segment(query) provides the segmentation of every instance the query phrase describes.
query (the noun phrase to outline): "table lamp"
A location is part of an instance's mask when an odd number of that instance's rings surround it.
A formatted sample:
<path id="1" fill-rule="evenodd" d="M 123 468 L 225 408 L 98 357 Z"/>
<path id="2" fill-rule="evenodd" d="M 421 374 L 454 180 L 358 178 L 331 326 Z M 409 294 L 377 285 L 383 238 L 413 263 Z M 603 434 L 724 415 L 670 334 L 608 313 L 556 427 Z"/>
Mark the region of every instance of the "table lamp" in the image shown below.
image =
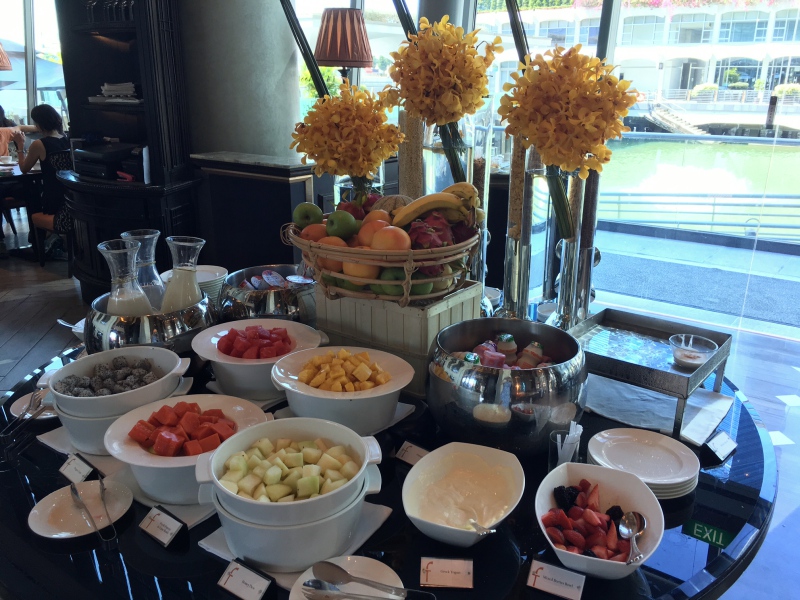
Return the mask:
<path id="1" fill-rule="evenodd" d="M 328 8 L 323 11 L 320 29 L 314 54 L 319 65 L 338 67 L 343 78 L 349 78 L 349 70 L 354 67 L 371 67 L 373 62 L 365 24 L 361 10 L 357 9 Z"/>

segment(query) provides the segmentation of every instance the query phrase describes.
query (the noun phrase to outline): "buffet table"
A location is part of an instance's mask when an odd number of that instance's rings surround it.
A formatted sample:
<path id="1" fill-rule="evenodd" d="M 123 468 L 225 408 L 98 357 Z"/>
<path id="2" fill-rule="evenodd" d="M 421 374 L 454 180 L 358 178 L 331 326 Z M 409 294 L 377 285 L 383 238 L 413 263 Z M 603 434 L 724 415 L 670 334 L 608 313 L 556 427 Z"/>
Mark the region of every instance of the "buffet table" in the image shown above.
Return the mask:
<path id="1" fill-rule="evenodd" d="M 136 502 L 116 524 L 118 540 L 103 546 L 95 535 L 63 540 L 47 539 L 33 534 L 26 523 L 31 508 L 45 496 L 69 483 L 58 471 L 67 458 L 34 439 L 16 460 L 0 466 L 0 585 L 19 598 L 103 599 L 122 598 L 212 599 L 233 597 L 216 585 L 229 563 L 201 549 L 197 543 L 221 526 L 216 514 L 164 548 L 137 527 L 150 509 Z M 679 600 L 717 598 L 732 585 L 751 562 L 768 531 L 777 490 L 777 470 L 772 443 L 757 414 L 741 394 L 737 394 L 730 411 L 719 427 L 738 443 L 737 451 L 722 464 L 714 467 L 703 464 L 697 489 L 686 497 L 661 502 L 667 527 L 660 546 L 646 564 L 628 577 L 614 582 L 587 578 L 582 598 L 627 600 L 665 598 Z M 393 509 L 390 517 L 357 553 L 382 561 L 396 571 L 406 586 L 419 589 L 420 557 L 467 558 L 474 559 L 474 590 L 433 589 L 439 600 L 475 598 L 482 600 L 554 597 L 526 586 L 532 559 L 560 566 L 536 522 L 532 503 L 538 484 L 546 473 L 546 456 L 522 462 L 526 472 L 526 492 L 516 510 L 502 524 L 497 533 L 468 550 L 445 545 L 423 536 L 405 516 L 401 500 L 402 483 L 411 466 L 393 456 L 405 440 L 429 450 L 448 442 L 440 436 L 424 402 L 404 396 L 400 401 L 415 405 L 413 414 L 376 436 L 383 450 L 382 491 L 367 500 Z M 12 402 L 32 390 L 42 371 L 58 369 L 76 356 L 82 348 L 75 348 L 31 374 L 0 400 L 0 429 L 6 424 Z M 591 414 L 584 414 L 580 457 L 585 460 L 587 440 L 595 433 L 622 425 Z M 56 418 L 32 422 L 30 429 L 37 435 L 60 426 Z M 287 599 L 289 593 L 273 583 L 264 598 Z M 194 392 L 204 392 L 208 374 L 202 371 L 195 379 Z M 722 392 L 732 394 L 736 391 L 727 380 Z"/>

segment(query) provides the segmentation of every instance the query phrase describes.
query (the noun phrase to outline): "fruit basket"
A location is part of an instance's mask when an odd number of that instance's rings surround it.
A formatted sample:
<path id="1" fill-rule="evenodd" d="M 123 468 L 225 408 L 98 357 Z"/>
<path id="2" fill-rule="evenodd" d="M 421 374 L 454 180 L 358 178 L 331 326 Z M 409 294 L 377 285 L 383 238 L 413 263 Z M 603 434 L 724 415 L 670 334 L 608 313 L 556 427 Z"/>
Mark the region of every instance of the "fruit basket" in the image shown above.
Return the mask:
<path id="1" fill-rule="evenodd" d="M 293 222 L 282 227 L 282 240 L 288 245 L 292 245 L 301 250 L 305 263 L 313 269 L 315 279 L 328 298 L 346 297 L 366 299 L 381 299 L 395 302 L 403 307 L 414 301 L 439 298 L 461 287 L 467 279 L 467 265 L 477 251 L 479 239 L 477 234 L 458 244 L 432 249 L 404 250 L 379 250 L 334 246 L 314 242 L 300 238 L 300 230 Z M 340 263 L 380 267 L 382 275 L 389 268 L 392 278 L 368 278 L 342 273 Z M 419 269 L 442 266 L 442 273 L 435 275 L 422 274 Z M 427 291 L 428 283 L 433 283 L 433 289 Z"/>

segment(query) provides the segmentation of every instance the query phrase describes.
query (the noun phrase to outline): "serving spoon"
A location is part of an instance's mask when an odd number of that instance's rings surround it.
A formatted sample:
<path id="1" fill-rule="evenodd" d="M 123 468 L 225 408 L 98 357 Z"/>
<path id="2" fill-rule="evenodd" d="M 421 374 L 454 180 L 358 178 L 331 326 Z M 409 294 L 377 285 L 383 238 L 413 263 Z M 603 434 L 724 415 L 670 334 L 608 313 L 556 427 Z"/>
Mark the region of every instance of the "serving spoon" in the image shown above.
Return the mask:
<path id="1" fill-rule="evenodd" d="M 467 521 L 474 531 L 481 537 L 490 534 L 496 533 L 497 530 L 493 528 L 487 528 L 481 525 L 473 518 Z"/>
<path id="2" fill-rule="evenodd" d="M 636 543 L 636 538 L 642 535 L 646 527 L 646 518 L 640 513 L 631 511 L 624 514 L 619 523 L 619 533 L 621 538 L 630 540 L 630 550 L 628 559 L 625 563 L 629 565 L 644 559 L 644 555 L 639 549 Z"/>
<path id="3" fill-rule="evenodd" d="M 312 567 L 312 572 L 316 578 L 330 584 L 338 585 L 342 585 L 350 583 L 359 583 L 379 590 L 400 598 L 405 598 L 407 595 L 407 590 L 368 579 L 363 578 L 352 575 L 343 568 L 329 561 L 321 561 L 316 563 Z"/>

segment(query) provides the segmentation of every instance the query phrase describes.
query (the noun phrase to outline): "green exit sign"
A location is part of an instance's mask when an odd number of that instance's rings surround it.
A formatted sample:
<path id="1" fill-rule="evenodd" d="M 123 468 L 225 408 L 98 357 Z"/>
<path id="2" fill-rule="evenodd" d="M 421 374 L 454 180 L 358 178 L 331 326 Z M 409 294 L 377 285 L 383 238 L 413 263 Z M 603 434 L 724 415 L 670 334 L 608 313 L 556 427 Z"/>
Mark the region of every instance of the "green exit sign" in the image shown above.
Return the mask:
<path id="1" fill-rule="evenodd" d="M 689 520 L 682 526 L 682 532 L 687 535 L 719 548 L 725 548 L 734 540 L 734 534 L 719 528 L 694 520 Z"/>

